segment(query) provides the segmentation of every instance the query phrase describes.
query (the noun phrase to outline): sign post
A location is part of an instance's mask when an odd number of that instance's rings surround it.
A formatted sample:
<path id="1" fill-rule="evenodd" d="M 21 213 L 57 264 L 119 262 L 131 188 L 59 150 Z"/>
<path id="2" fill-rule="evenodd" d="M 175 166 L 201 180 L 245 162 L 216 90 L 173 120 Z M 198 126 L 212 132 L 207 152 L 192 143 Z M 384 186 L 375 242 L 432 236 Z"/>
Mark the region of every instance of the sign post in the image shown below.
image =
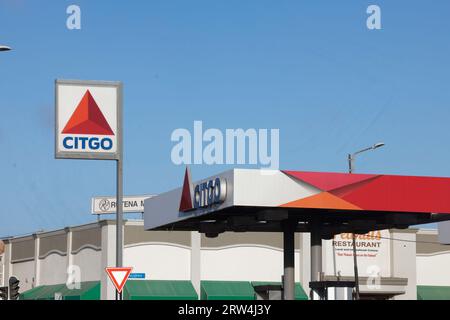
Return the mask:
<path id="1" fill-rule="evenodd" d="M 62 159 L 115 160 L 117 165 L 116 178 L 116 203 L 122 203 L 123 193 L 123 170 L 122 166 L 123 152 L 122 127 L 122 82 L 66 80 L 56 80 L 55 85 L 55 159 Z M 122 206 L 118 206 L 116 212 L 116 267 L 122 267 L 123 239 L 123 229 Z M 121 293 L 116 289 L 116 300 L 121 300 Z"/>
<path id="2" fill-rule="evenodd" d="M 123 206 L 118 204 L 116 212 L 116 267 L 118 268 L 122 267 L 123 261 L 123 255 L 122 257 L 123 249 Z M 120 156 L 117 160 L 117 188 L 116 203 L 121 204 L 123 200 L 123 178 L 122 157 L 121 153 Z M 116 300 L 122 300 L 122 291 L 116 289 Z"/>

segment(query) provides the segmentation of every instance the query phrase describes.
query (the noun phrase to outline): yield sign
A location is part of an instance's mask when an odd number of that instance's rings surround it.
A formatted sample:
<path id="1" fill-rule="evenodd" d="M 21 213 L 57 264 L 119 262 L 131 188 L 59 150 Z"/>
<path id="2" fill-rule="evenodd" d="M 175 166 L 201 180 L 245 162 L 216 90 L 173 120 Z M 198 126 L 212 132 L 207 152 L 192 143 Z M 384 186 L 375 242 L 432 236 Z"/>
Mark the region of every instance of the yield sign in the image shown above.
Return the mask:
<path id="1" fill-rule="evenodd" d="M 118 292 L 121 293 L 124 286 L 133 268 L 129 267 L 109 267 L 105 269 L 109 277 L 113 283 Z"/>

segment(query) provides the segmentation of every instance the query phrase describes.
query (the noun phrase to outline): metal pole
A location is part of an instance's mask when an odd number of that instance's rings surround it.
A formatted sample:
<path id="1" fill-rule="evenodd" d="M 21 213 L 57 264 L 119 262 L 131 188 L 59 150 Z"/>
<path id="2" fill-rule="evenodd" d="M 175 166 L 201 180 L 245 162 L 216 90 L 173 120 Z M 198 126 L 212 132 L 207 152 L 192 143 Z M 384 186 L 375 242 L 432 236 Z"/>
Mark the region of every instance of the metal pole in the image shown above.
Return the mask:
<path id="1" fill-rule="evenodd" d="M 354 231 L 352 234 L 353 244 L 354 267 L 355 287 L 355 299 L 359 301 L 359 278 L 358 273 L 357 256 L 356 239 Z M 372 146 L 358 151 L 352 154 L 348 154 L 348 158 L 349 172 L 351 175 L 354 171 L 353 163 L 356 155 L 370 150 L 374 150 L 385 145 L 384 143 L 377 143 Z"/>
<path id="2" fill-rule="evenodd" d="M 353 253 L 354 270 L 355 286 L 355 300 L 359 300 L 359 279 L 358 272 L 357 255 L 356 240 L 355 233 L 352 233 Z M 353 157 L 350 153 L 348 156 L 349 164 L 349 173 L 352 174 L 353 172 Z"/>
<path id="3" fill-rule="evenodd" d="M 118 160 L 117 158 L 117 179 L 116 210 L 116 267 L 122 267 L 123 265 L 123 214 L 123 209 L 122 205 L 123 199 L 123 179 L 122 158 L 121 154 Z M 116 290 L 116 300 L 122 300 L 122 294 L 119 294 Z"/>
<path id="4" fill-rule="evenodd" d="M 353 243 L 353 248 L 354 264 L 354 268 L 355 286 L 355 300 L 359 300 L 359 281 L 358 270 L 357 259 L 356 240 L 355 233 L 352 233 Z"/>
<path id="5" fill-rule="evenodd" d="M 317 220 L 312 220 L 311 223 L 310 233 L 311 235 L 311 281 L 313 282 L 317 281 L 321 281 L 322 265 L 322 241 L 320 229 L 320 225 Z M 314 292 L 311 290 L 310 296 L 311 300 L 314 300 Z M 320 297 L 321 300 L 324 297 Z"/>
<path id="6" fill-rule="evenodd" d="M 348 154 L 348 159 L 349 173 L 353 173 L 353 158 L 351 154 Z"/>
<path id="7" fill-rule="evenodd" d="M 289 219 L 284 222 L 283 231 L 284 253 L 284 266 L 283 289 L 283 300 L 295 300 L 295 281 L 294 272 L 295 250 L 295 224 L 296 222 Z"/>

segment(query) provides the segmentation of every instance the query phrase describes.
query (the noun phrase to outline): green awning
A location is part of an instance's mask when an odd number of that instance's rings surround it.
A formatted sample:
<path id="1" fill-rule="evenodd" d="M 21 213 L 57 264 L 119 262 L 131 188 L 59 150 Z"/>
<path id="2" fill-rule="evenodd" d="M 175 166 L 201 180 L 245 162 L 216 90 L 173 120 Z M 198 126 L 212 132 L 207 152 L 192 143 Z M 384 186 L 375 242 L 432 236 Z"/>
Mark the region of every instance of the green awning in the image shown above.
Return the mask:
<path id="1" fill-rule="evenodd" d="M 450 300 L 450 287 L 448 286 L 417 286 L 417 299 L 420 300 Z"/>
<path id="2" fill-rule="evenodd" d="M 100 281 L 90 281 L 88 282 L 81 282 L 80 289 L 69 289 L 65 285 L 62 292 L 61 292 L 64 300 L 100 300 L 100 287 L 101 289 Z"/>
<path id="3" fill-rule="evenodd" d="M 19 298 L 19 300 L 34 300 L 39 294 L 39 292 L 46 286 L 39 286 L 34 288 L 33 288 L 26 291 L 22 293 L 20 293 Z"/>
<path id="4" fill-rule="evenodd" d="M 255 300 L 255 295 L 254 290 L 250 282 L 242 281 L 201 281 L 201 299 L 204 300 Z"/>
<path id="5" fill-rule="evenodd" d="M 295 283 L 295 300 L 308 300 L 308 296 L 300 283 Z M 256 281 L 251 283 L 253 287 L 257 286 L 272 285 L 281 285 L 281 282 L 262 282 Z"/>
<path id="6" fill-rule="evenodd" d="M 20 294 L 20 299 L 25 300 L 54 300 L 55 296 L 55 293 L 61 293 L 63 300 L 100 300 L 100 281 L 92 281 L 90 282 L 80 282 L 81 289 L 75 289 L 71 290 L 67 288 L 66 284 L 48 285 L 39 286 L 24 292 Z"/>
<path id="7" fill-rule="evenodd" d="M 39 291 L 38 296 L 34 299 L 37 300 L 54 300 L 55 293 L 60 292 L 64 289 L 65 285 L 66 284 L 57 284 L 59 285 L 54 285 L 44 286 L 44 288 L 43 289 Z"/>
<path id="8" fill-rule="evenodd" d="M 123 296 L 124 300 L 198 300 L 198 296 L 190 281 L 178 280 L 129 280 L 125 285 L 123 292 Z"/>
<path id="9" fill-rule="evenodd" d="M 54 300 L 55 293 L 64 291 L 65 285 L 66 284 L 59 284 L 55 285 L 50 285 L 42 286 L 35 288 L 23 293 L 23 296 L 28 300 Z M 37 289 L 40 288 L 39 290 L 34 290 Z"/>

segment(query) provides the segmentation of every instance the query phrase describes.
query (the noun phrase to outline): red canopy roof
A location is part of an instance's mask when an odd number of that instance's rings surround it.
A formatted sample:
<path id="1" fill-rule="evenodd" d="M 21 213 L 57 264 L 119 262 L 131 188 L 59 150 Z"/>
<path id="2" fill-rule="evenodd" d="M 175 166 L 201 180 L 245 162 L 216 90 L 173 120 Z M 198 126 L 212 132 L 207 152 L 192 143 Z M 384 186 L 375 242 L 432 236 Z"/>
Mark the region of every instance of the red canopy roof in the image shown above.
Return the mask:
<path id="1" fill-rule="evenodd" d="M 285 174 L 309 184 L 321 190 L 320 194 L 305 198 L 283 205 L 283 207 L 300 208 L 313 208 L 342 209 L 393 212 L 426 213 L 437 213 L 450 214 L 450 178 L 385 175 L 378 175 L 335 173 L 328 173 L 293 171 L 283 171 Z"/>

